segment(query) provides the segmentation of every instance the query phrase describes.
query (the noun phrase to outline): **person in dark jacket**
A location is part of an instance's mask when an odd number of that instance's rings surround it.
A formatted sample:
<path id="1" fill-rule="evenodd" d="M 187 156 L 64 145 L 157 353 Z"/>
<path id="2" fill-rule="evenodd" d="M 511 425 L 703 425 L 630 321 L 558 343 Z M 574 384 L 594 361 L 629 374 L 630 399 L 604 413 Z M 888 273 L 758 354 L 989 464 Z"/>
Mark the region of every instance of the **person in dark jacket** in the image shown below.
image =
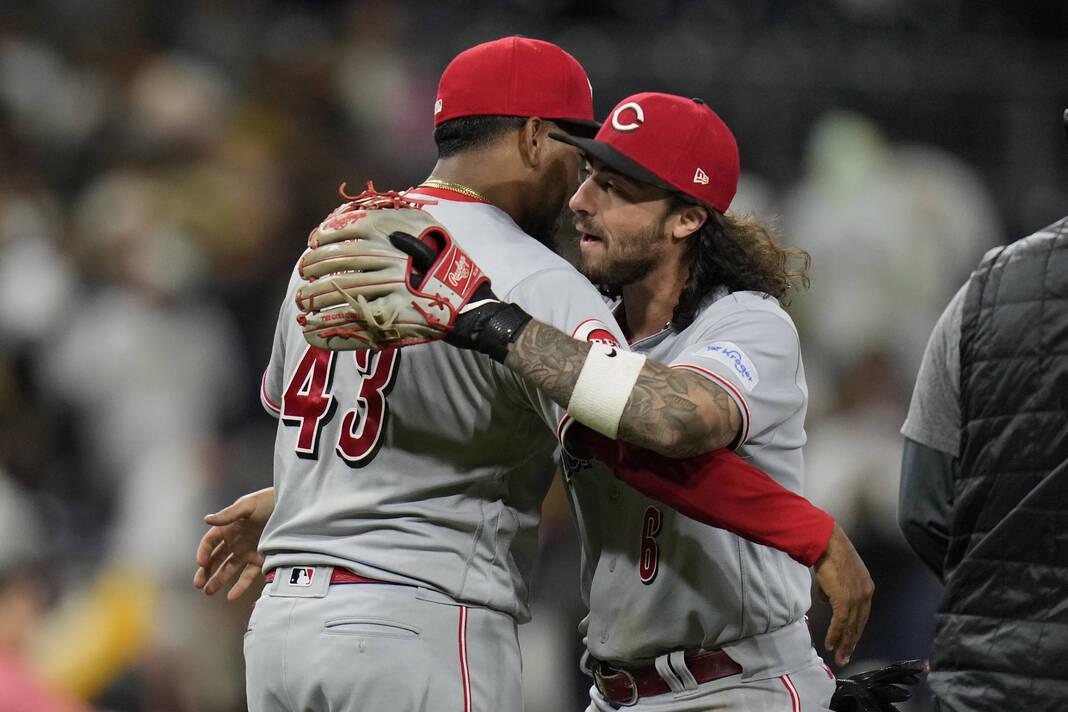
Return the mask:
<path id="1" fill-rule="evenodd" d="M 1011 244 L 991 250 L 949 304 L 933 330 L 919 372 L 906 422 L 899 505 L 899 524 L 909 544 L 946 586 L 936 614 L 929 679 L 940 712 L 1062 711 L 1068 703 L 1068 221 L 1067 217 Z"/>

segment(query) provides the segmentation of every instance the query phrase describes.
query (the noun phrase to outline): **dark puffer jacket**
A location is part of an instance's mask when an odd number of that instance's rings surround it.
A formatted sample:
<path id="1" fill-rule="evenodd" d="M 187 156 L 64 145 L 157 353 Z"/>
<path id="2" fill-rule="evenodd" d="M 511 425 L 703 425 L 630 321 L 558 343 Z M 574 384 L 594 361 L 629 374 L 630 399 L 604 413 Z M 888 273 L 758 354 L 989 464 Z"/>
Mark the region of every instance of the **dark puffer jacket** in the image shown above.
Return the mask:
<path id="1" fill-rule="evenodd" d="M 1068 217 L 987 257 L 971 277 L 963 312 L 960 343 L 962 440 L 945 569 L 945 592 L 936 620 L 931 682 L 944 710 L 966 712 L 1019 710 L 1061 712 L 1068 710 L 1068 222 Z"/>

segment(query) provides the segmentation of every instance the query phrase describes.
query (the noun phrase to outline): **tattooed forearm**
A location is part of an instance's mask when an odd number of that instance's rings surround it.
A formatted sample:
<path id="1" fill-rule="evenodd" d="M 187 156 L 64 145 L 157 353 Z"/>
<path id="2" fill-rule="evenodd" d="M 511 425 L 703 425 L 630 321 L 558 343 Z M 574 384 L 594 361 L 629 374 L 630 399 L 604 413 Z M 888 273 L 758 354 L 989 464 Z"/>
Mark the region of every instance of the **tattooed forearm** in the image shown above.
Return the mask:
<path id="1" fill-rule="evenodd" d="M 507 366 L 539 388 L 555 402 L 566 408 L 590 347 L 589 343 L 576 340 L 553 328 L 533 320 L 523 331 L 515 344 L 511 347 L 505 362 Z"/>
<path id="2" fill-rule="evenodd" d="M 741 423 L 740 414 L 732 399 L 715 383 L 699 375 L 667 367 L 654 361 L 647 361 L 632 392 L 620 423 L 619 438 L 640 444 L 668 456 L 683 458 L 724 447 L 730 443 L 738 433 Z"/>
<path id="3" fill-rule="evenodd" d="M 647 360 L 629 398 L 619 426 L 619 438 L 671 457 L 686 457 L 727 446 L 740 430 L 741 420 L 736 404 L 721 387 L 700 375 L 668 367 L 651 360 Z M 540 322 L 533 321 L 523 331 L 506 358 L 505 364 L 561 406 L 567 406 L 590 346 Z"/>

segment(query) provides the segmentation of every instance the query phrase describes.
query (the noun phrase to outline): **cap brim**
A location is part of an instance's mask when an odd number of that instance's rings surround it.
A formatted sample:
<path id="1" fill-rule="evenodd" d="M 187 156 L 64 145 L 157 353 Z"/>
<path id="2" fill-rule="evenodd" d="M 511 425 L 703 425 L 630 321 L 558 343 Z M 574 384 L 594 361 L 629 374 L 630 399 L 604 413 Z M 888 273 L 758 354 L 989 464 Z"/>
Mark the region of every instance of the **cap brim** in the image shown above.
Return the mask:
<path id="1" fill-rule="evenodd" d="M 571 135 L 586 138 L 593 138 L 597 133 L 601 126 L 600 122 L 589 120 L 567 119 L 552 119 L 553 122 Z"/>
<path id="2" fill-rule="evenodd" d="M 680 192 L 678 188 L 665 181 L 635 161 L 608 144 L 596 140 L 592 138 L 579 137 L 550 131 L 549 137 L 576 146 L 587 155 L 596 159 L 621 175 L 673 192 Z"/>

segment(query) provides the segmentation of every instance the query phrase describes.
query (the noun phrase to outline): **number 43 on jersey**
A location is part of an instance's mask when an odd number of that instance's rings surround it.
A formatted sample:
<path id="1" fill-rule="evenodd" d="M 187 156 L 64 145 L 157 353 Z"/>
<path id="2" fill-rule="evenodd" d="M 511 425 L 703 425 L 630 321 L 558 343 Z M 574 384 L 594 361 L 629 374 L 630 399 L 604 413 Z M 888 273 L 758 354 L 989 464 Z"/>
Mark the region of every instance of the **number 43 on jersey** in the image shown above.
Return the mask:
<path id="1" fill-rule="evenodd" d="M 398 350 L 332 352 L 308 347 L 285 389 L 280 415 L 285 425 L 300 428 L 295 450 L 299 457 L 318 460 L 321 437 L 327 424 L 331 422 L 339 409 L 351 405 L 342 414 L 336 443 L 332 443 L 338 456 L 353 467 L 362 467 L 373 459 L 379 448 L 388 413 L 386 397 L 394 382 L 401 355 Z M 335 368 L 354 368 L 360 377 L 357 393 L 333 393 Z"/>

